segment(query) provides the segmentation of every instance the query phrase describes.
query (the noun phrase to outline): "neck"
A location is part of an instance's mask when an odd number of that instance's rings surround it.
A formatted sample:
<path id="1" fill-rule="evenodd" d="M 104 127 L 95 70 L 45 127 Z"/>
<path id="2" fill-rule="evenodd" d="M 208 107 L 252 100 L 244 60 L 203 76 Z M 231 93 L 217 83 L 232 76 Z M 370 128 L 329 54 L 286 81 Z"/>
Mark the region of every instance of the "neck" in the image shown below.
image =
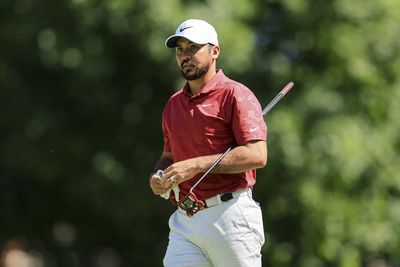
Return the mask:
<path id="1" fill-rule="evenodd" d="M 204 85 L 206 85 L 216 74 L 216 69 L 214 68 L 206 73 L 205 75 L 198 79 L 190 81 L 188 81 L 190 88 L 191 93 L 194 94 L 198 93 Z"/>

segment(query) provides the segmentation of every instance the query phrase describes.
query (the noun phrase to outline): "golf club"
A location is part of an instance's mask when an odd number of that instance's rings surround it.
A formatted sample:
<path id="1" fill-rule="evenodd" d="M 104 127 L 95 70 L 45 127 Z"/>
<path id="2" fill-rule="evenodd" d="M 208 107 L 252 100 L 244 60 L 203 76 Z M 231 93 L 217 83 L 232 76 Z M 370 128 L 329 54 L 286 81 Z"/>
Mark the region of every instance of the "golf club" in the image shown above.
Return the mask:
<path id="1" fill-rule="evenodd" d="M 197 198 L 193 191 L 197 186 L 215 167 L 228 153 L 235 146 L 231 146 L 220 156 L 199 179 L 191 188 L 189 191 L 181 201 L 177 201 L 178 206 L 185 210 L 187 215 L 190 217 L 192 216 L 200 210 L 204 208 L 205 205 L 203 201 L 197 199 Z M 289 82 L 270 102 L 262 111 L 263 116 L 265 116 L 283 97 L 294 85 L 294 82 Z"/>
<path id="2" fill-rule="evenodd" d="M 274 99 L 270 101 L 270 103 L 264 108 L 262 112 L 263 116 L 265 116 L 283 97 L 294 85 L 294 83 L 293 82 L 289 82 L 274 98 Z M 234 146 L 231 146 L 215 161 L 203 175 L 192 187 L 190 190 L 190 193 L 205 177 L 228 153 Z"/>

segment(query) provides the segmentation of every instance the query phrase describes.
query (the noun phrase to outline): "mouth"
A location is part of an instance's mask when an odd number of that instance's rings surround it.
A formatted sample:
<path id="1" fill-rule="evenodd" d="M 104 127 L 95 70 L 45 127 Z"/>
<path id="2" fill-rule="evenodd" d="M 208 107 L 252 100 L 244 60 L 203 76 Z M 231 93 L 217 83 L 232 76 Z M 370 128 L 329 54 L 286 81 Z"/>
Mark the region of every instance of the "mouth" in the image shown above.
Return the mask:
<path id="1" fill-rule="evenodd" d="M 184 70 L 189 70 L 194 68 L 195 66 L 196 65 L 192 62 L 183 62 L 181 65 L 181 69 Z"/>
<path id="2" fill-rule="evenodd" d="M 191 72 L 194 68 L 191 66 L 185 66 L 187 67 L 183 67 L 182 70 L 182 71 L 186 73 Z"/>

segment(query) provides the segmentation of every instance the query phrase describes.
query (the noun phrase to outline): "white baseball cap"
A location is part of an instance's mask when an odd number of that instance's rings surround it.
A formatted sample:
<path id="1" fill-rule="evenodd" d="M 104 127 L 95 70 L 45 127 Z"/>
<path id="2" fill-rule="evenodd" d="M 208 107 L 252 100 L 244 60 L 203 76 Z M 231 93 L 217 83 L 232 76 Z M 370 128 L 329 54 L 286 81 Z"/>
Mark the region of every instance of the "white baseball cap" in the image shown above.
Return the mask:
<path id="1" fill-rule="evenodd" d="M 181 24 L 176 30 L 175 34 L 167 38 L 165 45 L 170 48 L 176 47 L 176 42 L 178 38 L 182 37 L 187 39 L 195 43 L 200 44 L 205 44 L 209 43 L 214 45 L 218 45 L 217 33 L 213 26 L 207 22 L 203 20 L 193 19 L 188 19 Z"/>

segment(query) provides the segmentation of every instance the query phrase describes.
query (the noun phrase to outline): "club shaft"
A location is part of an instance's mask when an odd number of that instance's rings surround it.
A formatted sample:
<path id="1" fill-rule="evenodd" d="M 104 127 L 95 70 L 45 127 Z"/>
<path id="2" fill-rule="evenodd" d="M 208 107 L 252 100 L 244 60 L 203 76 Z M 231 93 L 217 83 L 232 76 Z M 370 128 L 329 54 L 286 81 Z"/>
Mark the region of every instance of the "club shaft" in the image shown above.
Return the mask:
<path id="1" fill-rule="evenodd" d="M 195 188 L 214 167 L 223 159 L 226 155 L 234 146 L 231 146 L 216 160 L 202 176 L 192 187 L 190 190 L 190 192 Z"/>
<path id="2" fill-rule="evenodd" d="M 265 116 L 280 100 L 294 85 L 294 83 L 292 82 L 290 82 L 279 92 L 277 96 L 275 96 L 273 100 L 264 108 L 262 112 L 263 116 Z"/>

